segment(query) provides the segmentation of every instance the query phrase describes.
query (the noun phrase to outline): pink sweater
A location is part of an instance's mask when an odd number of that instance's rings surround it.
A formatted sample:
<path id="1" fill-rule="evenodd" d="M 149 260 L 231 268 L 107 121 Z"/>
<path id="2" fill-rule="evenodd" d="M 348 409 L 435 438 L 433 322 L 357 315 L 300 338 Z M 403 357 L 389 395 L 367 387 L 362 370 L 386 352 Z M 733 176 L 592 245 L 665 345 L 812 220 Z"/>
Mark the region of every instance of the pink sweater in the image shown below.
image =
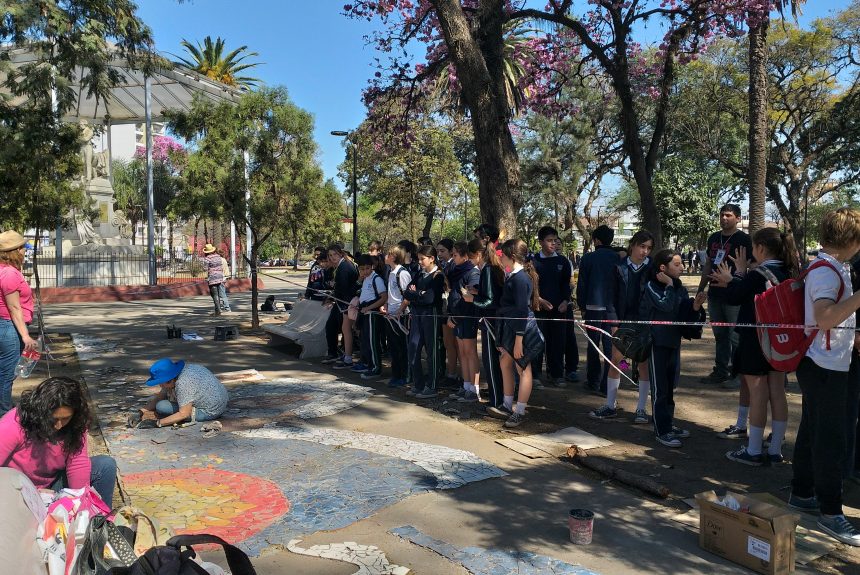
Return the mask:
<path id="1" fill-rule="evenodd" d="M 14 468 L 25 474 L 37 488 L 49 488 L 61 472 L 66 471 L 68 488 L 76 489 L 90 485 L 91 461 L 87 454 L 87 437 L 85 433 L 81 451 L 68 457 L 63 453 L 62 444 L 44 443 L 30 444 L 26 441 L 24 431 L 17 418 L 17 407 L 0 417 L 0 466 Z"/>

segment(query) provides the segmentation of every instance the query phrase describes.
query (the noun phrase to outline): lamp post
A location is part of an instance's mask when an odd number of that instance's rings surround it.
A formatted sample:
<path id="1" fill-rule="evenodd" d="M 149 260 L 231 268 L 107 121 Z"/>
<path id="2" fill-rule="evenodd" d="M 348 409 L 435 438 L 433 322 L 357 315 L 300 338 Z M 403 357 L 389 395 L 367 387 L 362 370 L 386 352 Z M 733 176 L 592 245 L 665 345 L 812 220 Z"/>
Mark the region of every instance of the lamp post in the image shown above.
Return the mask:
<path id="1" fill-rule="evenodd" d="M 352 234 L 352 248 L 353 254 L 357 254 L 358 246 L 357 213 L 357 145 L 352 131 L 346 131 L 334 130 L 329 133 L 334 136 L 345 137 L 350 144 L 352 152 L 353 165 L 352 170 L 352 217 L 353 221 Z"/>

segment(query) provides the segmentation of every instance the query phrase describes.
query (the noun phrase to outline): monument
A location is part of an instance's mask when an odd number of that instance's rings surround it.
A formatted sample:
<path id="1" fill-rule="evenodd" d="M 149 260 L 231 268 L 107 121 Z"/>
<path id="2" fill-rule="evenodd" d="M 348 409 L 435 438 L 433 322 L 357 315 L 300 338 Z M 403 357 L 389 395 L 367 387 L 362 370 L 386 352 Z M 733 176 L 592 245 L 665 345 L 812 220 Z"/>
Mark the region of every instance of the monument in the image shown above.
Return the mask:
<path id="1" fill-rule="evenodd" d="M 83 188 L 90 207 L 90 211 L 74 210 L 68 216 L 74 227 L 63 231 L 62 252 L 62 281 L 59 285 L 70 286 L 144 285 L 149 283 L 148 257 L 145 247 L 132 245 L 130 225 L 122 212 L 114 210 L 114 192 L 110 179 L 109 151 L 95 152 L 92 142 L 95 132 L 86 120 L 81 120 L 79 124 L 81 128 L 80 153 L 83 164 L 82 174 L 79 183 Z M 40 277 L 54 277 L 57 263 L 56 246 L 44 247 L 38 259 Z M 93 210 L 97 214 L 95 219 L 91 219 L 90 214 Z"/>

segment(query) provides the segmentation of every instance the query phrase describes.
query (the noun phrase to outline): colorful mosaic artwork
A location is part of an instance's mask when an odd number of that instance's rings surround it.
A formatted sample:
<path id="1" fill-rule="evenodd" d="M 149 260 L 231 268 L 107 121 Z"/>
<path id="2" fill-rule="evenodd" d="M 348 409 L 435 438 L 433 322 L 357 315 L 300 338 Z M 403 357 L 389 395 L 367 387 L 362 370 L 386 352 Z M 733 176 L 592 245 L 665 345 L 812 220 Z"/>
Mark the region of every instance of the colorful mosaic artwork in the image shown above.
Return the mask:
<path id="1" fill-rule="evenodd" d="M 302 540 L 296 539 L 289 542 L 287 547 L 289 551 L 298 554 L 324 558 L 353 564 L 360 568 L 352 575 L 407 575 L 411 572 L 408 568 L 392 564 L 388 560 L 384 552 L 375 546 L 363 545 L 353 542 L 331 544 L 315 545 L 308 548 L 303 548 L 298 545 Z"/>
<path id="2" fill-rule="evenodd" d="M 195 533 L 204 531 L 219 536 L 228 541 L 245 540 L 288 512 L 290 505 L 278 487 L 270 481 L 250 475 L 209 468 L 159 470 L 130 474 L 123 477 L 126 490 L 134 494 L 134 504 L 150 515 L 155 516 L 178 533 Z"/>

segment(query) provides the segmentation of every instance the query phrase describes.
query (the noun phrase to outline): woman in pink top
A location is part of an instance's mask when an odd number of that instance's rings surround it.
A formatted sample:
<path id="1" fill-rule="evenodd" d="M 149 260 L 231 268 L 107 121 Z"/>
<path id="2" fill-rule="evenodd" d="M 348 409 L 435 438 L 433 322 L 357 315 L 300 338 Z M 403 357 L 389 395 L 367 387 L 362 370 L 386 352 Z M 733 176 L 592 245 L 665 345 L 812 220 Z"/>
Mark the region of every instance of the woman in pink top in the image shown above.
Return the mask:
<path id="1" fill-rule="evenodd" d="M 87 430 L 90 415 L 83 388 L 78 381 L 64 377 L 55 377 L 44 380 L 35 388 L 23 393 L 19 405 L 0 418 L 0 466 L 14 468 L 25 474 L 37 488 L 59 490 L 66 487 L 76 489 L 91 485 L 107 505 L 111 507 L 116 477 L 116 463 L 110 456 L 97 456 L 90 458 L 87 454 Z"/>
<path id="2" fill-rule="evenodd" d="M 15 377 L 15 368 L 21 353 L 26 349 L 35 349 L 37 342 L 29 336 L 27 325 L 32 321 L 33 309 L 32 292 L 21 272 L 23 264 L 25 239 L 19 233 L 12 231 L 0 232 L 0 417 L 12 408 L 12 383 Z"/>

